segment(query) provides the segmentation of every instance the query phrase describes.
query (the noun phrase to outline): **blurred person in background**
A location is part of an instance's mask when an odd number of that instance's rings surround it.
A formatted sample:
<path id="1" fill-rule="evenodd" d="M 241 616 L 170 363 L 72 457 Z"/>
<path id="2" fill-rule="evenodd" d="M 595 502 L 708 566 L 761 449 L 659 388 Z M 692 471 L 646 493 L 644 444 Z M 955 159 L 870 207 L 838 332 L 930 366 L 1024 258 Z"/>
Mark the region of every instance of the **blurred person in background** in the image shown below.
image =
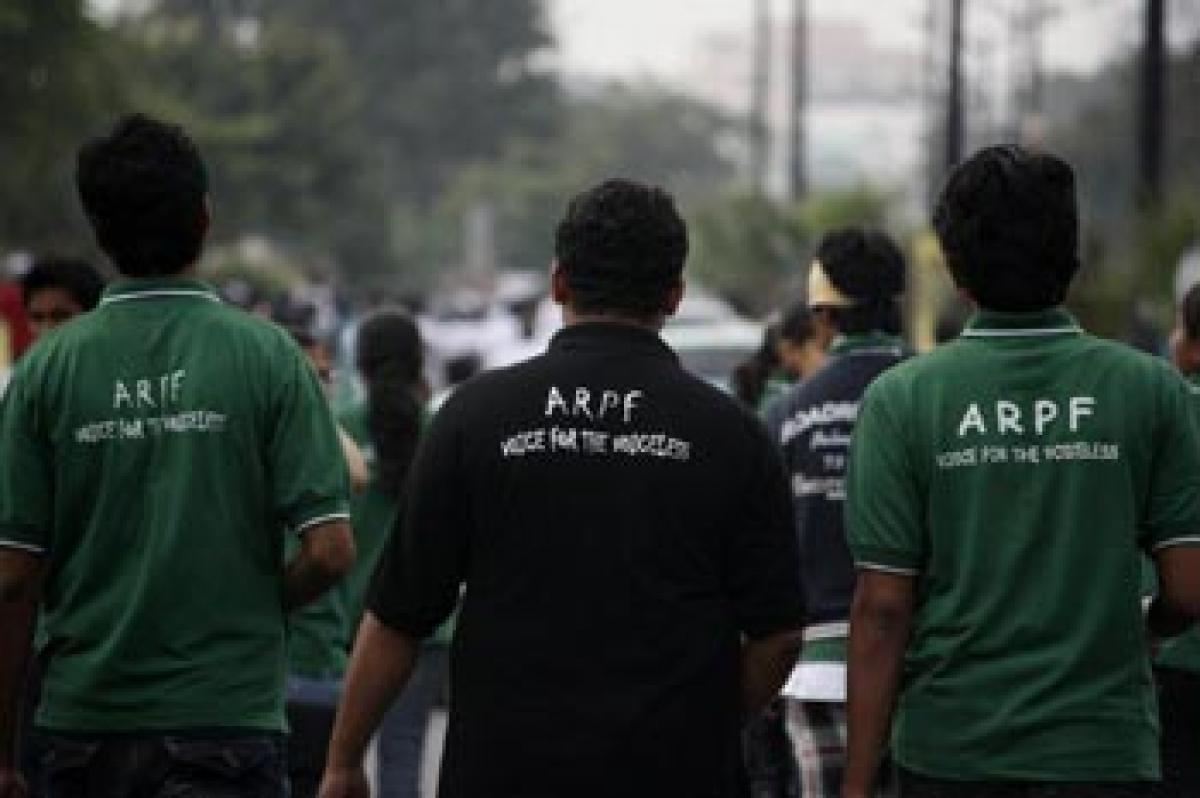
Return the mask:
<path id="1" fill-rule="evenodd" d="M 21 279 L 22 301 L 35 340 L 78 315 L 93 310 L 99 301 L 104 288 L 104 280 L 88 262 L 81 259 L 61 257 L 38 258 Z M 20 743 L 23 772 L 33 798 L 42 794 L 41 761 L 43 753 L 33 725 L 33 717 L 40 696 L 41 670 L 37 655 L 44 641 L 35 638 L 33 658 L 29 661 L 25 704 L 22 713 L 22 730 Z M 0 627 L 17 624 L 17 617 L 6 617 L 9 612 L 28 613 L 28 607 L 14 610 L 0 605 Z"/>
<path id="2" fill-rule="evenodd" d="M 816 340 L 829 342 L 828 359 L 817 373 L 785 393 L 765 411 L 770 436 L 781 449 L 792 487 L 795 528 L 801 554 L 801 575 L 805 593 L 804 646 L 800 659 L 783 690 L 787 733 L 799 775 L 801 795 L 813 798 L 839 798 L 846 761 L 846 646 L 850 608 L 855 584 L 855 571 L 843 524 L 847 457 L 859 403 L 869 383 L 907 356 L 901 333 L 900 299 L 905 287 L 905 261 L 898 247 L 886 234 L 857 226 L 829 232 L 822 238 L 809 268 L 807 301 Z M 877 795 L 892 795 L 895 789 L 889 766 L 885 766 Z"/>
<path id="3" fill-rule="evenodd" d="M 50 335 L 20 361 L 0 411 L 0 601 L 29 610 L 0 634 L 0 796 L 21 798 L 27 791 L 14 765 L 13 744 L 37 598 L 45 634 L 43 691 L 36 724 L 47 749 L 45 787 L 51 797 L 184 794 L 235 796 L 285 796 L 284 731 L 285 613 L 323 593 L 353 562 L 345 472 L 330 412 L 306 360 L 283 330 L 222 304 L 212 289 L 194 277 L 210 221 L 206 171 L 196 147 L 182 129 L 135 113 L 81 148 L 75 182 L 98 242 L 124 278 L 108 287 L 97 309 Z M 282 525 L 302 539 L 300 554 L 284 564 Z"/>
<path id="4" fill-rule="evenodd" d="M 366 390 L 366 398 L 339 415 L 339 425 L 365 472 L 364 485 L 351 497 L 351 517 L 357 555 L 355 566 L 341 584 L 289 616 L 288 663 L 289 772 L 293 795 L 302 798 L 316 794 L 330 737 L 348 655 L 361 616 L 367 588 L 381 550 L 392 529 L 399 496 L 422 427 L 428 391 L 423 378 L 423 347 L 415 321 L 402 310 L 379 310 L 364 319 L 356 336 L 355 364 Z M 383 720 L 377 749 L 381 795 L 417 797 L 419 769 L 425 730 L 443 681 L 446 657 L 444 636 L 428 642 L 411 687 Z M 293 320 L 289 325 L 327 385 L 332 377 L 328 347 L 319 346 L 319 338 Z"/>
<path id="5" fill-rule="evenodd" d="M 736 396 L 749 407 L 761 411 L 796 382 L 805 380 L 819 369 L 824 362 L 829 336 L 819 335 L 810 311 L 805 303 L 797 303 L 787 310 L 781 319 L 766 325 L 759 350 L 735 369 L 731 382 Z"/>
<path id="6" fill-rule="evenodd" d="M 747 405 L 761 414 L 793 386 L 808 379 L 822 367 L 826 358 L 825 351 L 832 337 L 826 329 L 818 330 L 807 302 L 800 301 L 788 308 L 781 319 L 769 323 L 764 331 L 764 340 L 759 350 L 735 370 L 732 381 L 735 395 Z M 793 796 L 798 788 L 798 773 L 785 729 L 785 706 L 782 699 L 776 699 L 758 718 L 747 725 L 744 738 L 746 764 L 752 798 L 768 798 Z"/>
<path id="7" fill-rule="evenodd" d="M 959 338 L 888 370 L 870 386 L 860 406 L 847 480 L 846 531 L 858 570 L 848 649 L 849 751 L 843 798 L 869 797 L 890 737 L 904 798 L 1100 798 L 1150 795 L 1160 775 L 1158 728 L 1139 585 L 1140 551 L 1154 557 L 1163 588 L 1147 613 L 1151 632 L 1176 635 L 1200 615 L 1200 445 L 1193 396 L 1186 383 L 1163 360 L 1085 333 L 1062 305 L 1079 266 L 1075 177 L 1070 165 L 1051 155 L 1008 146 L 982 149 L 954 170 L 935 205 L 934 226 L 956 285 L 979 309 Z"/>
<path id="8" fill-rule="evenodd" d="M 40 257 L 21 279 L 23 305 L 35 338 L 75 317 L 96 307 L 100 300 L 105 284 L 99 273 L 86 260 L 63 257 Z"/>
<path id="9" fill-rule="evenodd" d="M 1154 674 L 1157 690 L 1161 732 L 1162 782 L 1156 787 L 1155 798 L 1187 798 L 1200 795 L 1200 632 L 1193 628 L 1182 635 L 1161 641 L 1154 652 Z M 1200 282 L 1187 291 L 1178 309 L 1170 341 L 1170 355 L 1175 366 L 1193 386 L 1193 403 L 1200 412 L 1200 368 Z M 1146 559 L 1146 570 L 1151 596 L 1158 591 L 1158 580 L 1151 560 Z"/>
<path id="10" fill-rule="evenodd" d="M 341 424 L 363 448 L 372 469 L 372 481 L 365 491 L 352 499 L 352 515 L 363 559 L 353 570 L 347 583 L 348 611 L 352 633 L 361 621 L 370 581 L 386 541 L 396 535 L 398 503 L 420 435 L 426 423 L 430 391 L 424 377 L 424 347 L 415 320 L 401 309 L 384 309 L 367 316 L 359 328 L 355 348 L 355 366 L 366 389 L 366 398 L 340 415 Z M 410 680 L 382 720 L 375 745 L 380 795 L 390 798 L 420 798 L 420 772 L 430 719 L 446 683 L 449 644 L 453 629 L 453 617 L 421 642 L 421 651 Z"/>
<path id="11" fill-rule="evenodd" d="M 704 798 L 741 794 L 740 727 L 774 696 L 794 659 L 802 610 L 787 489 L 780 461 L 757 419 L 720 391 L 685 372 L 657 333 L 682 300 L 687 231 L 667 193 L 629 181 L 612 179 L 575 197 L 558 227 L 551 289 L 566 322 L 545 354 L 518 365 L 485 373 L 458 389 L 434 417 L 411 470 L 396 534 L 385 553 L 355 646 L 322 787 L 322 798 L 368 795 L 363 759 L 372 731 L 397 693 L 410 681 L 421 641 L 450 615 L 466 585 L 452 649 L 450 715 L 438 793 L 445 798 L 677 795 Z"/>

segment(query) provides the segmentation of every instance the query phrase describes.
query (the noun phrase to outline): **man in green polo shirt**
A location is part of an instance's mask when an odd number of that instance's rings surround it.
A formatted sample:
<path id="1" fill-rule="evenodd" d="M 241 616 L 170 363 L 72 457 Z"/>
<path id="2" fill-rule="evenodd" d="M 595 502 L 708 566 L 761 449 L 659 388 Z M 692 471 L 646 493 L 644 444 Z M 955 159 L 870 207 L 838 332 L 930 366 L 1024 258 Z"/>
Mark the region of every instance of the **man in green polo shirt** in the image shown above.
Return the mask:
<path id="1" fill-rule="evenodd" d="M 1159 775 L 1156 715 L 1139 594 L 1139 551 L 1152 552 L 1162 578 L 1162 596 L 1151 612 L 1152 627 L 1179 626 L 1200 612 L 1200 449 L 1188 387 L 1166 363 L 1085 334 L 1060 306 L 1078 267 L 1074 173 L 1060 159 L 1011 147 L 985 149 L 954 171 L 939 201 L 934 222 L 954 280 L 980 310 L 959 340 L 887 371 L 867 391 L 858 417 L 847 483 L 847 536 L 858 567 L 849 649 L 849 749 L 844 798 L 866 797 L 889 733 L 904 796 L 1129 796 L 1146 794 Z"/>
<path id="2" fill-rule="evenodd" d="M 135 115 L 81 149 L 76 170 L 80 196 L 99 243 L 126 279 L 109 287 L 97 310 L 65 325 L 21 360 L 0 410 L 0 597 L 14 605 L 39 594 L 45 635 L 43 697 L 36 720 L 48 743 L 46 786 L 49 795 L 284 795 L 282 746 L 285 612 L 319 595 L 349 568 L 354 556 L 347 518 L 346 474 L 333 423 L 313 371 L 283 329 L 221 304 L 212 290 L 192 277 L 209 221 L 205 172 L 197 150 L 180 128 Z M 28 654 L 31 612 L 18 629 L 6 629 L 0 650 L 0 796 L 23 796 L 12 747 L 16 700 Z M 299 554 L 284 566 L 284 527 L 303 537 Z"/>

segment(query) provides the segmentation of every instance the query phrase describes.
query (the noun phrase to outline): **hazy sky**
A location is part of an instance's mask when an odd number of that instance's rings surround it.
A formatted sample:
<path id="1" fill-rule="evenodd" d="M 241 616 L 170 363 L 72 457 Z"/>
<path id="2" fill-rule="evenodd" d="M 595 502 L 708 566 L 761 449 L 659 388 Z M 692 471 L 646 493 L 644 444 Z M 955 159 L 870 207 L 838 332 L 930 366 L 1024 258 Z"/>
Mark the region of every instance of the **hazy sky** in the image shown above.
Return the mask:
<path id="1" fill-rule="evenodd" d="M 569 70 L 597 75 L 627 77 L 650 76 L 670 81 L 682 76 L 706 36 L 750 31 L 753 0 L 550 0 L 551 18 L 559 40 L 561 64 Z M 1133 44 L 1138 36 L 1137 17 L 1144 0 L 1045 0 L 1044 6 L 1059 9 L 1044 30 L 1043 51 L 1047 66 L 1087 72 L 1120 50 Z M 922 42 L 922 20 L 928 0 L 808 0 L 810 16 L 820 19 L 852 19 L 863 22 L 877 41 L 919 50 Z M 1023 7 L 1028 0 L 976 0 L 967 3 L 969 29 L 976 38 L 999 37 L 1006 27 L 1004 16 L 1008 10 Z M 1195 0 L 1169 0 L 1169 22 L 1175 38 L 1196 30 Z M 792 0 L 771 0 L 773 18 L 783 25 L 789 19 Z"/>

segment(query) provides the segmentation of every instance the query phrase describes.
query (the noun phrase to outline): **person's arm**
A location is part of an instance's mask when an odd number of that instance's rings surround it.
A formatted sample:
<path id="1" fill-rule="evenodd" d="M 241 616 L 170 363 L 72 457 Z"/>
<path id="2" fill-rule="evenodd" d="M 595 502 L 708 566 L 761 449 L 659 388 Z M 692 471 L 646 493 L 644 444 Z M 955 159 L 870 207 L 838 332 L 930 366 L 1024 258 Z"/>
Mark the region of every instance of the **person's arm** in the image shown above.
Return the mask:
<path id="1" fill-rule="evenodd" d="M 778 694 L 796 662 L 802 643 L 802 633 L 797 630 L 788 630 L 745 642 L 742 652 L 742 687 L 743 719 L 748 722 L 760 714 Z"/>
<path id="2" fill-rule="evenodd" d="M 1176 636 L 1190 628 L 1200 616 L 1200 545 L 1177 545 L 1161 548 L 1154 554 L 1159 576 L 1160 590 L 1151 603 L 1147 616 L 1147 623 L 1151 633 L 1160 638 Z"/>
<path id="3" fill-rule="evenodd" d="M 913 609 L 915 578 L 869 570 L 859 570 L 851 613 L 848 658 L 848 697 L 847 714 L 848 728 L 847 761 L 843 784 L 843 798 L 866 798 L 873 795 L 874 781 L 887 746 L 893 709 L 900 686 Z"/>
<path id="4" fill-rule="evenodd" d="M 336 429 L 346 464 L 351 486 L 355 492 L 365 489 L 371 479 L 368 465 L 360 447 L 354 440 L 339 424 Z"/>
<path id="5" fill-rule="evenodd" d="M 0 798 L 19 798 L 27 793 L 19 771 L 17 743 L 21 726 L 21 709 L 37 608 L 41 565 L 41 557 L 16 549 L 0 548 Z"/>
<path id="6" fill-rule="evenodd" d="M 284 606 L 288 611 L 314 600 L 331 587 L 351 569 L 355 558 L 355 549 L 350 524 L 341 518 L 313 526 L 302 533 L 300 550 L 286 566 L 284 580 Z"/>
<path id="7" fill-rule="evenodd" d="M 370 739 L 387 710 L 409 679 L 417 658 L 418 642 L 403 632 L 388 627 L 368 611 L 359 628 L 332 734 L 318 798 L 369 798 L 369 785 L 363 766 L 363 759 Z"/>

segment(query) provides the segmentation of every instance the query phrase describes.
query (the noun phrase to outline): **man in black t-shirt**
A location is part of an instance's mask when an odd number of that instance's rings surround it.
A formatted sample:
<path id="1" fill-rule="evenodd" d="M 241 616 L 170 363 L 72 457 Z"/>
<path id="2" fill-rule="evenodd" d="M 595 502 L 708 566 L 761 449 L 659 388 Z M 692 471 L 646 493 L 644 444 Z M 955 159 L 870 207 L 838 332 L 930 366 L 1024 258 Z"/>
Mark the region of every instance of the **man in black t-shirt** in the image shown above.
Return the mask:
<path id="1" fill-rule="evenodd" d="M 451 710 L 440 782 L 441 798 L 604 796 L 722 798 L 741 793 L 739 725 L 774 696 L 794 661 L 803 609 L 789 495 L 780 460 L 759 422 L 728 397 L 686 373 L 656 333 L 681 300 L 687 233 L 668 194 L 629 181 L 608 181 L 574 199 L 558 229 L 551 290 L 567 322 L 545 354 L 514 367 L 483 375 L 458 390 L 434 419 L 413 466 L 400 520 L 376 580 L 374 596 L 359 633 L 329 754 L 323 798 L 368 795 L 361 759 L 372 729 L 411 671 L 418 643 L 450 613 L 466 585 L 451 658 Z"/>

